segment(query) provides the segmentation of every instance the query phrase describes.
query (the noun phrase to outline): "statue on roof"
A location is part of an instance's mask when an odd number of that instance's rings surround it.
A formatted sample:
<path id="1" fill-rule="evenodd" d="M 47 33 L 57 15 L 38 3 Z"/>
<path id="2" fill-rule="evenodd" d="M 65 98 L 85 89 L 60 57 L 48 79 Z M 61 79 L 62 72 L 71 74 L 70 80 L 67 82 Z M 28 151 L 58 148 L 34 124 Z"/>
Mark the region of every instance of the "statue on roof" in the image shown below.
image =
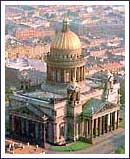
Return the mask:
<path id="1" fill-rule="evenodd" d="M 114 78 L 113 74 L 109 71 L 108 71 L 107 75 L 107 79 L 105 83 L 104 82 L 104 87 L 102 96 L 102 100 L 107 101 L 108 100 L 109 92 L 110 90 L 112 93 L 113 90 Z"/>
<path id="2" fill-rule="evenodd" d="M 112 90 L 113 88 L 114 77 L 112 73 L 109 71 L 108 70 L 107 77 L 108 89 Z"/>
<path id="3" fill-rule="evenodd" d="M 107 101 L 108 99 L 109 92 L 108 88 L 108 84 L 109 83 L 105 82 L 102 95 L 102 99 L 103 101 Z"/>
<path id="4" fill-rule="evenodd" d="M 70 102 L 74 101 L 75 103 L 75 101 L 79 102 L 80 98 L 80 88 L 77 83 L 74 77 L 71 83 L 70 83 L 67 89 L 67 95 L 68 99 Z"/>

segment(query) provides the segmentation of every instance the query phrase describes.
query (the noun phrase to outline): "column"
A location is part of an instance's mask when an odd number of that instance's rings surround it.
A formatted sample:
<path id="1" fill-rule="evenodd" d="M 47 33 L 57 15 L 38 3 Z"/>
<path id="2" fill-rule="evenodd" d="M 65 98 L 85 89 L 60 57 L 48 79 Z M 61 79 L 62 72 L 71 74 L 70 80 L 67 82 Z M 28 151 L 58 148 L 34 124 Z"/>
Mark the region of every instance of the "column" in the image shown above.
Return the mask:
<path id="1" fill-rule="evenodd" d="M 71 74 L 70 72 L 71 81 L 73 81 L 73 69 L 70 70 Z"/>
<path id="2" fill-rule="evenodd" d="M 54 123 L 54 142 L 58 141 L 57 140 L 57 128 L 56 130 L 57 125 L 58 124 Z"/>
<path id="3" fill-rule="evenodd" d="M 82 66 L 82 80 L 84 80 L 84 66 Z"/>
<path id="4" fill-rule="evenodd" d="M 54 80 L 52 81 L 56 82 L 57 80 L 57 70 L 58 69 L 54 68 Z"/>
<path id="5" fill-rule="evenodd" d="M 21 120 L 21 130 L 22 136 L 24 133 L 24 122 L 22 118 Z"/>
<path id="6" fill-rule="evenodd" d="M 39 137 L 40 145 L 44 147 L 44 140 L 43 131 L 43 127 L 42 123 L 39 123 Z"/>
<path id="7" fill-rule="evenodd" d="M 80 138 L 82 135 L 82 121 L 80 121 Z"/>
<path id="8" fill-rule="evenodd" d="M 117 110 L 117 121 L 116 128 L 120 127 L 119 126 L 119 110 Z"/>
<path id="9" fill-rule="evenodd" d="M 82 125 L 82 133 L 81 135 L 83 138 L 84 134 L 84 120 L 83 118 Z"/>
<path id="10" fill-rule="evenodd" d="M 91 123 L 89 119 L 88 120 L 88 138 L 90 138 L 91 128 Z"/>
<path id="11" fill-rule="evenodd" d="M 29 133 L 29 121 L 27 120 L 25 120 L 25 123 L 26 127 L 25 125 L 26 129 L 26 134 L 28 137 Z"/>
<path id="12" fill-rule="evenodd" d="M 38 139 L 39 137 L 39 133 L 38 135 L 39 128 L 38 130 L 39 126 L 38 124 L 40 123 L 35 123 L 35 139 Z"/>
<path id="13" fill-rule="evenodd" d="M 18 121 L 18 117 L 17 116 L 13 116 L 14 120 L 14 130 L 15 134 L 18 134 L 18 124 L 19 126 Z"/>
<path id="14" fill-rule="evenodd" d="M 80 67 L 80 81 L 84 80 L 83 79 L 83 67 Z"/>
<path id="15" fill-rule="evenodd" d="M 43 130 L 42 123 L 39 123 L 39 134 L 40 136 L 39 137 L 42 143 L 43 141 Z"/>
<path id="16" fill-rule="evenodd" d="M 96 136 L 98 136 L 98 118 L 96 118 Z"/>
<path id="17" fill-rule="evenodd" d="M 83 65 L 83 81 L 85 78 L 85 67 Z"/>
<path id="18" fill-rule="evenodd" d="M 89 120 L 85 119 L 84 124 L 84 132 L 85 138 L 88 138 L 88 121 Z"/>
<path id="19" fill-rule="evenodd" d="M 98 117 L 98 136 L 102 135 L 101 134 L 102 125 L 100 124 L 102 124 L 101 117 Z"/>
<path id="20" fill-rule="evenodd" d="M 108 131 L 110 131 L 110 112 L 108 115 L 108 124 L 107 122 L 108 126 Z"/>
<path id="21" fill-rule="evenodd" d="M 64 71 L 65 70 L 61 69 L 61 83 L 65 82 L 64 81 Z"/>
<path id="22" fill-rule="evenodd" d="M 88 120 L 86 120 L 86 136 L 88 139 Z"/>
<path id="23" fill-rule="evenodd" d="M 77 81 L 80 81 L 80 68 L 78 66 L 76 74 L 77 76 Z"/>
<path id="24" fill-rule="evenodd" d="M 55 67 L 55 82 L 58 82 L 58 73 L 57 75 L 58 71 Z"/>
<path id="25" fill-rule="evenodd" d="M 66 82 L 66 70 L 64 68 L 64 74 L 63 72 L 64 76 L 64 82 Z"/>
<path id="26" fill-rule="evenodd" d="M 89 135 L 91 140 L 93 137 L 93 127 L 94 123 L 93 125 L 93 120 L 91 119 L 89 119 Z"/>
<path id="27" fill-rule="evenodd" d="M 22 123 L 21 125 L 22 121 L 21 123 L 22 120 L 19 116 L 18 119 L 18 125 L 19 123 L 18 128 L 18 134 L 21 135 L 22 133 Z"/>
<path id="28" fill-rule="evenodd" d="M 9 129 L 10 127 L 9 131 L 11 134 L 12 130 L 12 115 L 9 115 Z"/>
<path id="29" fill-rule="evenodd" d="M 117 129 L 117 111 L 115 111 L 115 129 Z"/>
<path id="30" fill-rule="evenodd" d="M 78 129 L 79 131 L 78 126 L 78 121 L 76 124 L 76 128 L 77 138 L 78 140 L 79 136 L 78 133 L 79 135 Z"/>
<path id="31" fill-rule="evenodd" d="M 72 77 L 71 73 L 71 69 L 69 69 L 69 82 L 71 82 L 71 77 Z"/>
<path id="32" fill-rule="evenodd" d="M 74 119 L 74 140 L 77 140 L 78 138 L 78 124 L 76 119 Z"/>
<path id="33" fill-rule="evenodd" d="M 114 131 L 115 129 L 115 112 L 113 112 L 112 115 L 112 124 L 113 126 L 112 125 Z"/>
<path id="34" fill-rule="evenodd" d="M 49 80 L 49 68 L 47 64 L 47 80 Z"/>
<path id="35" fill-rule="evenodd" d="M 84 65 L 82 68 L 82 80 L 84 80 Z"/>
<path id="36" fill-rule="evenodd" d="M 48 134 L 48 141 L 53 142 L 54 140 L 54 124 L 50 122 L 49 123 L 49 127 L 48 132 L 50 132 L 50 137 Z M 66 127 L 65 129 L 65 135 L 66 133 Z"/>
<path id="37" fill-rule="evenodd" d="M 110 124 L 109 131 L 113 130 L 112 129 L 112 113 L 110 113 Z"/>
<path id="38" fill-rule="evenodd" d="M 93 134 L 95 138 L 96 136 L 96 119 L 94 119 L 93 130 Z"/>
<path id="39" fill-rule="evenodd" d="M 93 137 L 93 132 L 94 124 L 94 120 L 91 119 L 91 140 Z"/>
<path id="40" fill-rule="evenodd" d="M 28 132 L 29 138 L 31 138 L 31 134 L 32 136 L 31 131 L 31 122 L 32 121 L 28 120 L 28 124 L 29 134 Z"/>
<path id="41" fill-rule="evenodd" d="M 12 119 L 11 123 L 12 127 L 12 132 L 15 132 L 15 119 L 13 118 L 15 118 L 12 114 L 12 118 L 11 121 Z"/>
<path id="42" fill-rule="evenodd" d="M 105 115 L 105 133 L 109 132 L 108 131 L 108 115 L 109 114 Z"/>
<path id="43" fill-rule="evenodd" d="M 102 116 L 102 134 L 104 134 L 104 116 Z"/>
<path id="44" fill-rule="evenodd" d="M 24 127 L 24 135 L 26 135 L 26 119 L 23 119 Z"/>

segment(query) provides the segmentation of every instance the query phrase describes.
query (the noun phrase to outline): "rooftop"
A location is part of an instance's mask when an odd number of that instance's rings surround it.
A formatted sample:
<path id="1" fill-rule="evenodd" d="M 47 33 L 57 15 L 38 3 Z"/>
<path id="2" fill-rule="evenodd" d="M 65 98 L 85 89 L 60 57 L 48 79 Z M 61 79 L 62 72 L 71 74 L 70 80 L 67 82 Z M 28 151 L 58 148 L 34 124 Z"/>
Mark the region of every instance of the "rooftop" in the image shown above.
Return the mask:
<path id="1" fill-rule="evenodd" d="M 10 139 L 6 139 L 5 143 L 6 147 L 6 153 L 11 154 L 38 154 L 45 153 L 45 149 L 42 148 L 37 145 L 37 146 L 32 145 L 24 143 L 19 143 L 21 142 Z M 9 149 L 10 145 L 11 147 L 9 151 Z"/>
<path id="2" fill-rule="evenodd" d="M 102 99 L 90 98 L 92 99 L 88 100 L 86 104 L 84 105 L 83 110 L 83 115 L 86 116 L 90 117 L 95 113 L 107 103 L 101 100 Z"/>
<path id="3" fill-rule="evenodd" d="M 60 95 L 54 93 L 42 91 L 36 91 L 34 92 L 22 94 L 27 96 L 33 98 L 35 98 L 43 100 L 49 100 L 47 99 L 55 98 L 62 99 L 63 97 L 64 96 Z"/>

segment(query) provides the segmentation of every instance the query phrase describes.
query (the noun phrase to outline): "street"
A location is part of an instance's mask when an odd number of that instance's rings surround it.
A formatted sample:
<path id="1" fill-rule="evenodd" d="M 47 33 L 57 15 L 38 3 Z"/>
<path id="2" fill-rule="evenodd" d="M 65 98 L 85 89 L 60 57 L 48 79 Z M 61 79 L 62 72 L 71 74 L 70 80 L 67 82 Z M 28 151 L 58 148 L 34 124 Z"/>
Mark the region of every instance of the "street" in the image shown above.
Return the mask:
<path id="1" fill-rule="evenodd" d="M 49 150 L 45 153 L 52 154 L 113 154 L 114 152 L 119 146 L 124 145 L 125 145 L 125 133 L 124 129 L 119 129 L 118 132 L 114 133 L 113 132 L 110 136 L 109 134 L 109 137 L 97 144 L 95 144 L 91 146 L 86 149 L 78 151 L 72 152 L 61 152 L 51 151 Z"/>

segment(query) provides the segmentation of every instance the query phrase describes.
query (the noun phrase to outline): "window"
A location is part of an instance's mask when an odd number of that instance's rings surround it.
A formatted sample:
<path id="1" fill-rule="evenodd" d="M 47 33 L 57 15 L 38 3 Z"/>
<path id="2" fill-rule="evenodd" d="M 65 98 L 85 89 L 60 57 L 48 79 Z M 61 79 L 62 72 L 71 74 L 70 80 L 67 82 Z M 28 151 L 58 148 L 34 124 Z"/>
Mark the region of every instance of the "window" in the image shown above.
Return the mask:
<path id="1" fill-rule="evenodd" d="M 52 80 L 55 81 L 56 79 L 56 71 L 53 71 L 52 74 Z"/>
<path id="2" fill-rule="evenodd" d="M 61 76 L 60 72 L 57 72 L 57 81 L 60 82 L 61 80 Z"/>
<path id="3" fill-rule="evenodd" d="M 64 136 L 64 130 L 65 132 L 64 124 L 60 124 L 59 126 L 60 132 L 60 137 Z"/>
<path id="4" fill-rule="evenodd" d="M 69 72 L 66 72 L 66 82 L 69 82 Z"/>

